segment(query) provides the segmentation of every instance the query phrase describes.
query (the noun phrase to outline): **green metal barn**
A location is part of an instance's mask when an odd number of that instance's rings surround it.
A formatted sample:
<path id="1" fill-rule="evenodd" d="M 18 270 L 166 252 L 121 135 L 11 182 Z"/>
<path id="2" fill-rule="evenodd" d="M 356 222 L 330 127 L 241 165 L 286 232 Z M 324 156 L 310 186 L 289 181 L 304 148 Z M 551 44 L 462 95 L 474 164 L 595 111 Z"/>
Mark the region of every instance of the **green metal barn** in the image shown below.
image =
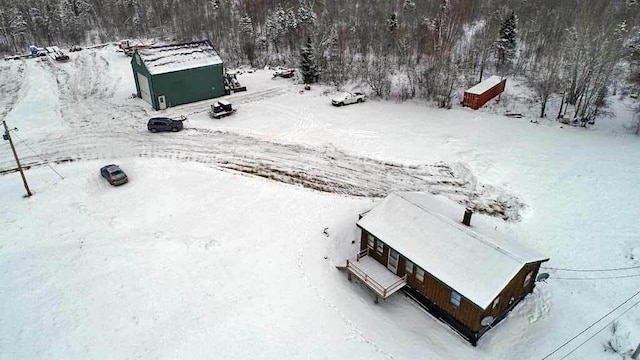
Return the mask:
<path id="1" fill-rule="evenodd" d="M 137 91 L 137 96 L 149 103 L 156 110 L 160 110 L 177 105 L 209 99 L 225 95 L 225 90 L 223 76 L 223 63 L 220 57 L 209 40 L 178 44 L 159 46 L 136 50 L 132 58 L 131 63 Z"/>

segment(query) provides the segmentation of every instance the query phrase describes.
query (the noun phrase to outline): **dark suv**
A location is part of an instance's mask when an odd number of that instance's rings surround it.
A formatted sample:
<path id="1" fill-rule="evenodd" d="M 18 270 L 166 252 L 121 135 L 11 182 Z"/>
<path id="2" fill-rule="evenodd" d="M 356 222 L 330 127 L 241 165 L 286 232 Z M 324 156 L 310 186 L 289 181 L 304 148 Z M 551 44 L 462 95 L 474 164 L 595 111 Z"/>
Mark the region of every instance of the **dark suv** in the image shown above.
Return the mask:
<path id="1" fill-rule="evenodd" d="M 148 130 L 152 132 L 165 131 L 171 131 L 175 132 L 183 129 L 183 122 L 180 120 L 175 120 L 170 118 L 162 117 L 154 117 L 156 118 L 151 118 L 148 122 L 147 126 Z"/>

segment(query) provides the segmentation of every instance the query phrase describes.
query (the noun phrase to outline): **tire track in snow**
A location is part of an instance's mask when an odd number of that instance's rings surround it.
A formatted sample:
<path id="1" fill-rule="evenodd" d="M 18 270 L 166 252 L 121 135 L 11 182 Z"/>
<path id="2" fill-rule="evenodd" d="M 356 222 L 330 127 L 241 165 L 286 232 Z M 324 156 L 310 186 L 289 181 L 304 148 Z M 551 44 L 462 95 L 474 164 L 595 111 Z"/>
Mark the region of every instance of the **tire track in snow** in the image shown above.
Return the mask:
<path id="1" fill-rule="evenodd" d="M 103 52 L 91 51 L 75 58 L 72 71 L 60 64 L 50 64 L 59 86 L 64 119 L 78 130 L 61 135 L 52 135 L 30 144 L 42 153 L 36 156 L 24 151 L 23 160 L 25 165 L 38 166 L 48 162 L 106 159 L 123 157 L 160 158 L 201 163 L 220 169 L 327 192 L 366 197 L 382 197 L 393 191 L 422 191 L 444 195 L 479 212 L 501 217 L 506 220 L 519 220 L 519 210 L 524 206 L 519 199 L 497 188 L 479 185 L 466 165 L 438 163 L 417 165 L 406 165 L 372 159 L 348 153 L 332 147 L 311 147 L 302 145 L 277 143 L 239 134 L 198 128 L 187 128 L 178 135 L 160 134 L 150 135 L 143 124 L 150 114 L 146 108 L 138 104 L 114 103 L 108 100 L 118 86 L 117 79 L 105 78 L 109 73 L 109 61 Z M 263 100 L 290 92 L 287 88 L 275 87 L 255 92 L 241 92 L 225 97 L 237 103 L 246 103 Z M 209 102 L 200 102 L 179 107 L 173 111 L 199 112 L 208 110 Z M 305 117 L 301 111 L 265 102 L 293 118 Z M 14 169 L 9 158 L 0 159 L 0 173 Z M 312 123 L 316 120 L 312 117 L 299 120 Z"/>
<path id="2" fill-rule="evenodd" d="M 250 92 L 243 92 L 237 93 L 220 98 L 211 99 L 189 104 L 180 105 L 179 108 L 170 108 L 161 116 L 174 117 L 179 117 L 180 115 L 184 115 L 188 117 L 192 115 L 208 112 L 211 106 L 215 101 L 223 99 L 231 102 L 235 105 L 249 103 L 279 96 L 290 92 L 290 90 L 286 88 L 271 88 L 263 90 Z"/>
<path id="3" fill-rule="evenodd" d="M 422 191 L 444 195 L 466 206 L 474 207 L 476 211 L 500 217 L 506 220 L 517 220 L 521 204 L 517 198 L 488 187 L 478 186 L 469 169 L 460 164 L 452 165 L 441 163 L 414 165 L 406 165 L 358 156 L 333 148 L 321 148 L 271 142 L 244 135 L 213 130 L 186 128 L 179 137 L 174 134 L 150 134 L 138 126 L 136 132 L 126 128 L 114 129 L 110 132 L 87 132 L 46 137 L 32 144 L 32 148 L 41 149 L 40 157 L 50 162 L 103 159 L 127 157 L 155 158 L 202 163 L 218 169 L 235 172 L 304 187 L 315 190 L 361 197 L 382 197 L 393 191 Z M 42 160 L 34 155 L 24 152 L 23 161 L 26 165 L 34 166 L 43 165 Z M 12 169 L 10 159 L 6 158 L 0 164 L 0 169 Z"/>
<path id="4" fill-rule="evenodd" d="M 149 111 L 141 105 L 137 104 L 131 99 L 131 104 L 111 102 L 119 84 L 118 79 L 109 78 L 105 81 L 109 73 L 109 60 L 104 53 L 93 51 L 87 51 L 81 55 L 74 58 L 73 63 L 61 64 L 50 62 L 52 72 L 56 75 L 58 86 L 61 95 L 61 103 L 68 105 L 63 110 L 63 120 L 71 126 L 81 129 L 92 128 L 110 131 L 115 127 L 125 127 L 142 123 L 141 121 L 149 116 Z M 64 67 L 68 65 L 72 66 L 74 70 L 70 71 Z"/>
<path id="5" fill-rule="evenodd" d="M 20 91 L 24 82 L 26 67 L 25 60 L 17 61 L 19 60 L 12 60 L 7 64 L 0 65 L 0 94 L 2 94 L 2 100 L 0 100 L 0 118 L 4 119 L 13 109 L 14 105 L 18 100 Z"/>

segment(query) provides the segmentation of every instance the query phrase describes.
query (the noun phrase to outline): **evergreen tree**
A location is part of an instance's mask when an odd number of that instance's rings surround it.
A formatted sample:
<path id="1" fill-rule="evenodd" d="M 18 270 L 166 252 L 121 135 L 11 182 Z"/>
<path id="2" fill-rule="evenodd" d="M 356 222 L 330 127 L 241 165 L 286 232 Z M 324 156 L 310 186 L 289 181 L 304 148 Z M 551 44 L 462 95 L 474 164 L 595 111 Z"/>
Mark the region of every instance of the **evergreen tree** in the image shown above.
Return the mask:
<path id="1" fill-rule="evenodd" d="M 312 83 L 317 81 L 319 77 L 319 73 L 315 57 L 311 38 L 309 36 L 305 45 L 301 48 L 300 53 L 300 66 L 304 82 L 306 84 Z"/>
<path id="2" fill-rule="evenodd" d="M 302 23 L 311 26 L 315 25 L 317 20 L 315 15 L 311 9 L 311 5 L 307 4 L 306 0 L 300 0 L 298 7 L 298 17 L 299 23 Z"/>
<path id="3" fill-rule="evenodd" d="M 281 35 L 286 31 L 287 27 L 287 16 L 285 11 L 280 4 L 278 4 L 274 12 L 274 20 L 276 24 L 279 34 Z"/>
<path id="4" fill-rule="evenodd" d="M 286 16 L 286 20 L 285 20 L 287 31 L 295 31 L 298 27 L 298 22 L 297 20 L 293 9 L 289 9 L 287 12 Z"/>
<path id="5" fill-rule="evenodd" d="M 255 35 L 254 31 L 253 22 L 251 18 L 248 14 L 241 17 L 239 26 L 241 39 L 244 52 L 248 59 L 251 65 L 253 66 L 256 58 L 255 51 Z"/>
<path id="6" fill-rule="evenodd" d="M 338 87 L 348 80 L 349 74 L 348 75 L 350 64 L 346 63 L 345 57 L 339 46 L 339 39 L 337 29 L 334 25 L 328 32 L 328 35 L 321 45 L 324 50 L 322 58 L 319 59 L 320 63 L 319 64 L 323 70 L 323 80 L 332 84 Z"/>
<path id="7" fill-rule="evenodd" d="M 495 44 L 496 48 L 496 57 L 498 68 L 503 67 L 511 62 L 515 56 L 517 28 L 517 17 L 513 11 L 509 16 L 502 21 L 498 39 Z"/>
<path id="8" fill-rule="evenodd" d="M 278 11 L 274 12 L 269 11 L 265 20 L 264 26 L 268 42 L 271 42 L 274 46 L 276 53 L 280 52 L 279 44 L 280 44 L 284 29 L 285 28 L 281 25 L 285 23 L 280 21 Z"/>
<path id="9" fill-rule="evenodd" d="M 414 11 L 416 7 L 416 5 L 414 1 L 412 0 L 405 0 L 403 5 L 403 9 L 406 11 Z"/>
<path id="10" fill-rule="evenodd" d="M 391 15 L 387 20 L 387 27 L 390 33 L 391 33 L 395 32 L 398 28 L 398 24 L 397 13 L 393 12 Z"/>

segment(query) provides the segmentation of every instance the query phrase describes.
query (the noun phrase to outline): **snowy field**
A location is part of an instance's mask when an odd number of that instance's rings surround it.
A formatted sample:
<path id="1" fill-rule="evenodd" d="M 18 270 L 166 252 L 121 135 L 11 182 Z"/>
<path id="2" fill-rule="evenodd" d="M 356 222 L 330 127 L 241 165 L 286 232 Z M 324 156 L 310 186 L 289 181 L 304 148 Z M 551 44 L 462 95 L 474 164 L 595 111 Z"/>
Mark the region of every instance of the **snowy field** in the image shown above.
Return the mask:
<path id="1" fill-rule="evenodd" d="M 510 81 L 500 104 L 492 103 L 478 111 L 456 107 L 445 112 L 415 101 L 399 104 L 375 100 L 339 108 L 330 106 L 331 91 L 315 85 L 309 92 L 287 79 L 273 79 L 267 69 L 237 76 L 250 90 L 226 97 L 239 109 L 234 115 L 216 121 L 207 116 L 210 100 L 154 112 L 148 104 L 130 95 L 136 92 L 128 57 L 109 46 L 72 53 L 68 64 L 34 60 L 0 62 L 0 115 L 13 128 L 12 135 L 34 196 L 27 198 L 18 172 L 8 142 L 0 142 L 0 359 L 200 359 L 621 359 L 640 343 L 640 308 L 637 293 L 640 276 L 640 185 L 640 139 L 622 131 L 630 115 L 626 100 L 612 98 L 615 115 L 586 130 L 551 122 L 531 123 L 538 109 L 524 100 L 524 88 Z M 427 191 L 480 209 L 471 222 L 495 229 L 495 237 L 519 242 L 551 258 L 545 267 L 621 271 L 576 271 L 542 269 L 551 276 L 473 347 L 400 293 L 374 305 L 372 292 L 334 267 L 358 251 L 357 216 L 393 190 Z M 149 116 L 188 116 L 183 132 L 152 134 L 145 129 Z M 100 166 L 116 162 L 129 174 L 130 183 L 112 188 L 99 175 Z M 562 348 L 554 350 L 627 300 L 631 299 Z M 605 352 L 605 343 L 613 338 L 622 352 Z M 506 110 L 527 114 L 519 120 L 502 116 Z M 607 324 L 617 318 L 619 327 L 613 336 Z"/>

